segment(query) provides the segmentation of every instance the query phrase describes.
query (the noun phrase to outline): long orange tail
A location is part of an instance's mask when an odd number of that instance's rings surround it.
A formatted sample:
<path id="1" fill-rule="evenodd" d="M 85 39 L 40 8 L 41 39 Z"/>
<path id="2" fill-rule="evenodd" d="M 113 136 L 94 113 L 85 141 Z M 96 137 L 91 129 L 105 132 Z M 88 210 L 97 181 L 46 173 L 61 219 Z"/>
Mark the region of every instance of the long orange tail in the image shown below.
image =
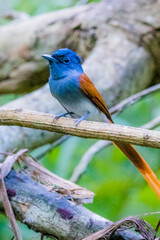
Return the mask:
<path id="1" fill-rule="evenodd" d="M 112 142 L 129 158 L 129 159 L 136 167 L 141 173 L 142 174 L 144 178 L 153 190 L 157 195 L 160 200 L 160 182 L 157 178 L 155 174 L 146 162 L 142 157 L 131 144 L 129 144 L 118 142 L 114 141 L 116 142 Z M 110 124 L 114 124 L 113 119 L 109 120 Z"/>
<path id="2" fill-rule="evenodd" d="M 119 142 L 114 142 L 115 145 L 125 154 L 136 167 L 141 173 L 150 186 L 157 195 L 160 200 L 160 182 L 157 178 L 155 174 L 151 169 L 144 159 L 141 156 L 131 144 L 127 144 Z"/>

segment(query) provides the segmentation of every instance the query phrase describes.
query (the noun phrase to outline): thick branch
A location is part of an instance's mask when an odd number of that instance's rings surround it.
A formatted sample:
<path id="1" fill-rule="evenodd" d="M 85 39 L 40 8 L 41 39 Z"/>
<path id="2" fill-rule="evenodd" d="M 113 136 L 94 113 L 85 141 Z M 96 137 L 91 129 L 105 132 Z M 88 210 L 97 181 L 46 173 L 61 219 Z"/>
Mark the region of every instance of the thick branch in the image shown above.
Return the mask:
<path id="1" fill-rule="evenodd" d="M 51 52 L 60 47 L 69 47 L 78 52 L 85 59 L 89 56 L 85 64 L 85 68 L 87 72 L 99 86 L 103 83 L 103 86 L 108 93 L 109 104 L 114 103 L 113 94 L 117 98 L 122 99 L 136 92 L 137 87 L 140 91 L 151 83 L 155 68 L 159 66 L 157 63 L 160 50 L 158 43 L 159 36 L 156 32 L 160 25 L 159 18 L 160 5 L 158 1 L 135 0 L 132 4 L 126 0 L 117 1 L 103 1 L 100 3 L 83 6 L 78 6 L 74 8 L 54 12 L 34 17 L 25 21 L 16 22 L 0 28 L 0 67 L 0 93 L 17 93 L 30 91 L 42 85 L 47 82 L 48 69 L 44 62 L 40 57 L 44 53 Z M 122 93 L 122 88 L 121 83 L 125 83 L 125 89 L 129 90 Z M 115 84 L 119 85 L 116 89 L 112 88 Z M 9 43 L 12 38 L 12 44 Z M 152 55 L 156 61 L 153 60 Z M 147 47 L 147 50 L 143 46 Z"/>
<path id="2" fill-rule="evenodd" d="M 43 186 L 32 179 L 29 176 L 22 172 L 16 172 L 12 170 L 5 180 L 7 191 L 15 214 L 18 219 L 34 230 L 40 232 L 45 235 L 54 237 L 57 239 L 66 240 L 81 239 L 107 226 L 112 223 L 110 221 L 99 216 L 88 210 L 81 205 L 76 205 L 64 198 L 59 194 L 55 192 L 50 192 L 46 190 Z M 129 240 L 133 239 L 138 240 L 142 240 L 143 238 L 135 234 L 127 231 L 115 234 L 112 240 L 115 240 L 119 238 L 123 240 Z M 0 210 L 3 211 L 2 202 L 0 199 Z"/>
<path id="3" fill-rule="evenodd" d="M 160 148 L 160 132 L 144 129 L 122 126 L 114 124 L 100 123 L 95 122 L 83 121 L 77 126 L 76 125 L 75 120 L 70 118 L 66 118 L 54 119 L 51 115 L 43 113 L 18 110 L 0 110 L 0 125 L 14 125 L 18 126 L 38 129 L 72 135 L 85 138 L 92 138 L 106 140 L 115 141 L 119 141 L 127 143 L 131 143 L 137 145 L 152 147 L 156 148 Z"/>

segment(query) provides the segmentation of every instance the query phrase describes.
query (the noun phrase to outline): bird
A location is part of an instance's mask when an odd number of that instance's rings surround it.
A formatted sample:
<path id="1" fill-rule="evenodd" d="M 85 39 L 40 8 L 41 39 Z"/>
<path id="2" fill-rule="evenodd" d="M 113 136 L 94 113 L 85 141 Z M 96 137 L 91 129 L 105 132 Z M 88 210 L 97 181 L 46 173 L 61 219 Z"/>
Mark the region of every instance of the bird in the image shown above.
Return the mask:
<path id="1" fill-rule="evenodd" d="M 66 112 L 57 116 L 57 118 L 69 115 L 75 119 L 77 126 L 81 121 L 86 120 L 101 122 L 105 122 L 105 121 L 109 124 L 114 124 L 113 120 L 105 103 L 100 94 L 88 76 L 84 72 L 82 66 L 82 60 L 80 56 L 76 53 L 70 49 L 66 48 L 62 48 L 57 50 L 51 54 L 44 54 L 41 56 L 49 62 L 49 68 L 50 72 L 49 79 L 49 85 L 51 93 L 59 102 L 63 107 L 66 111 Z M 160 182 L 155 174 L 144 159 L 131 144 L 124 143 L 117 141 L 112 142 L 120 149 L 135 166 L 141 173 L 144 178 L 158 197 L 160 200 Z"/>

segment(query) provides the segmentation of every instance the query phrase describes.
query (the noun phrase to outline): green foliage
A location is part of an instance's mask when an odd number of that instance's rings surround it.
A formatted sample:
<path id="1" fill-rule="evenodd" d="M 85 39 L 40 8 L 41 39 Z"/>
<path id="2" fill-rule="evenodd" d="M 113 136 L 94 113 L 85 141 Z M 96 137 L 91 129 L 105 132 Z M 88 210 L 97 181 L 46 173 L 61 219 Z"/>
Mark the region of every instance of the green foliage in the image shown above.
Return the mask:
<path id="1" fill-rule="evenodd" d="M 80 2 L 79 0 L 57 0 L 59 1 L 53 0 L 36 0 L 32 1 L 20 0 L 6 0 L 2 7 L 5 10 L 13 9 L 17 11 L 29 13 L 27 14 L 32 15 L 39 15 L 39 14 L 47 12 L 70 7 L 74 6 Z M 88 3 L 94 2 L 98 2 L 101 0 L 89 0 Z"/>
<path id="2" fill-rule="evenodd" d="M 17 98 L 21 96 L 19 93 L 19 95 L 17 94 L 6 94 L 8 95 L 0 96 L 0 106 L 1 106 L 11 101 L 12 101 Z"/>
<path id="3" fill-rule="evenodd" d="M 145 213 L 159 211 L 159 201 L 153 192 L 146 183 L 140 174 L 130 162 L 118 149 L 111 145 L 94 156 L 85 173 L 79 181 L 78 184 L 87 188 L 96 193 L 93 204 L 87 204 L 86 207 L 100 215 L 114 221 L 118 220 L 121 218 L 132 215 L 143 215 Z M 83 155 L 95 141 L 95 140 L 82 139 L 74 137 L 70 137 L 70 139 L 46 155 L 42 160 L 45 167 L 62 177 L 69 179 L 75 167 Z M 137 103 L 130 107 L 118 116 L 115 120 L 116 123 L 119 123 L 132 126 L 140 126 L 148 122 L 159 114 L 160 114 L 159 101 L 160 103 L 160 93 L 148 97 L 144 100 Z M 5 5 L 18 11 L 23 11 L 31 15 L 34 15 L 75 5 L 79 1 L 75 0 L 58 1 L 50 0 L 36 0 L 32 1 L 20 0 L 8 0 Z M 159 177 L 160 179 L 159 149 L 136 147 Z M 0 239 L 7 240 L 11 239 L 12 233 L 8 227 L 6 218 L 2 215 L 0 215 Z M 37 236 L 37 234 L 30 230 L 29 231 L 25 225 L 20 224 L 21 231 L 24 239 L 29 239 L 30 237 Z M 159 219 L 159 215 L 157 214 L 145 216 L 145 219 L 151 223 L 155 227 Z M 12 100 L 19 96 L 11 95 L 7 95 L 0 98 L 0 105 Z M 40 239 L 37 237 L 33 239 Z"/>
<path id="4" fill-rule="evenodd" d="M 37 15 L 42 13 L 51 11 L 67 7 L 73 6 L 77 1 L 73 0 L 61 0 L 57 1 L 49 0 L 35 0 L 31 2 L 32 1 L 18 0 L 10 0 L 9 2 L 11 7 L 18 11 L 26 12 L 31 15 Z"/>

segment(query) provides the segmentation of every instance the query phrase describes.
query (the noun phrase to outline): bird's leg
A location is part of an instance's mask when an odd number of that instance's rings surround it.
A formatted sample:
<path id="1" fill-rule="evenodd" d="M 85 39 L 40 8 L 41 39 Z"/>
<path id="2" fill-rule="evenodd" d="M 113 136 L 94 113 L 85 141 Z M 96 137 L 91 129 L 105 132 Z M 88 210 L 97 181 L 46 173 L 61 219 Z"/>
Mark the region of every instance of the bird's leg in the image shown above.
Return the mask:
<path id="1" fill-rule="evenodd" d="M 76 121 L 76 127 L 81 121 L 86 120 L 86 117 L 90 114 L 89 110 L 86 114 L 81 117 L 77 119 L 76 119 L 75 123 Z"/>
<path id="2" fill-rule="evenodd" d="M 59 119 L 61 117 L 66 117 L 67 115 L 71 115 L 75 113 L 71 112 L 67 112 L 65 113 L 59 114 L 54 116 L 55 119 Z"/>

